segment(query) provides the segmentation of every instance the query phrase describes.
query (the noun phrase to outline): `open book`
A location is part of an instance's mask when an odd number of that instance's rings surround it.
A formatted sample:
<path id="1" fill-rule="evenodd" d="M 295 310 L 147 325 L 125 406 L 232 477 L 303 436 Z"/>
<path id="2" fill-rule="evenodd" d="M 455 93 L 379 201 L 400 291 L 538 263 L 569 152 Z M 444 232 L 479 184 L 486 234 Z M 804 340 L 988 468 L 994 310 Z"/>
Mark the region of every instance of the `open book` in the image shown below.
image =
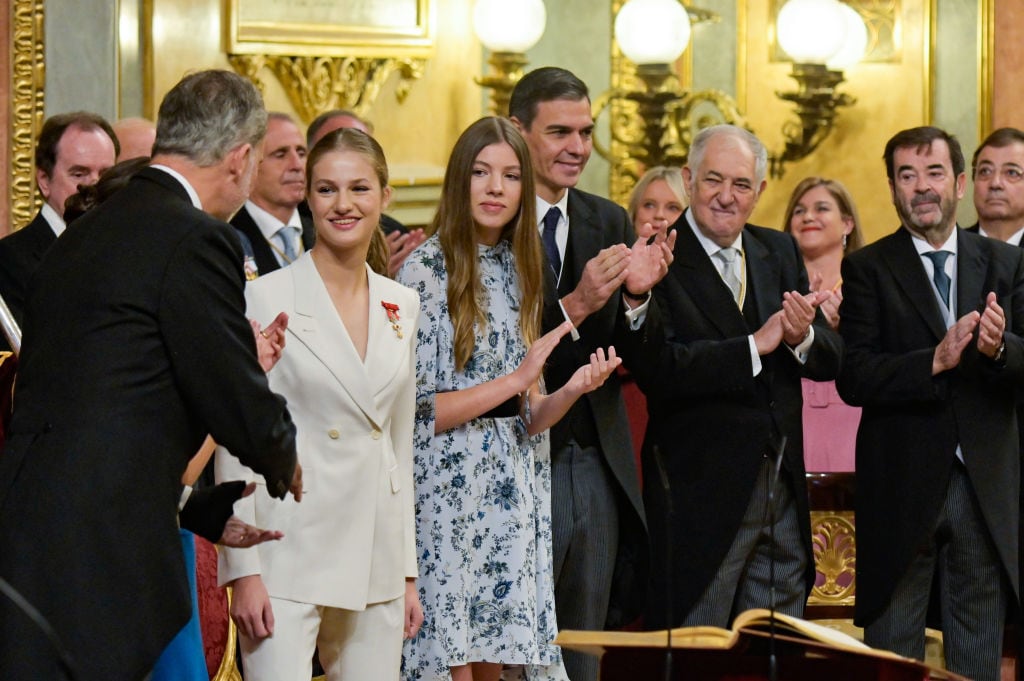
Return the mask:
<path id="1" fill-rule="evenodd" d="M 673 629 L 671 633 L 672 648 L 733 648 L 742 629 L 768 634 L 771 626 L 771 612 L 766 609 L 750 609 L 737 616 L 731 629 L 707 626 L 684 627 Z M 665 647 L 667 642 L 667 631 L 623 632 L 589 631 L 567 631 L 561 631 L 556 641 L 558 645 L 583 652 L 599 654 L 608 646 L 636 647 Z M 843 632 L 806 620 L 775 612 L 775 631 L 777 635 L 814 641 L 835 648 L 881 656 L 900 658 L 889 651 L 876 650 Z"/>
<path id="2" fill-rule="evenodd" d="M 902 657 L 889 651 L 871 648 L 859 640 L 839 630 L 814 622 L 776 612 L 774 616 L 775 635 L 782 639 L 803 641 L 823 653 L 828 649 L 844 654 L 893 660 L 898 663 L 918 665 L 927 671 L 930 679 L 962 679 L 955 674 Z M 676 628 L 670 632 L 673 649 L 731 650 L 738 647 L 740 637 L 764 639 L 769 636 L 773 614 L 767 609 L 752 609 L 739 614 L 730 629 L 706 626 Z M 560 632 L 555 643 L 565 648 L 601 656 L 609 649 L 632 648 L 666 648 L 668 634 L 665 630 L 641 632 L 597 631 L 576 631 L 566 630 Z"/>

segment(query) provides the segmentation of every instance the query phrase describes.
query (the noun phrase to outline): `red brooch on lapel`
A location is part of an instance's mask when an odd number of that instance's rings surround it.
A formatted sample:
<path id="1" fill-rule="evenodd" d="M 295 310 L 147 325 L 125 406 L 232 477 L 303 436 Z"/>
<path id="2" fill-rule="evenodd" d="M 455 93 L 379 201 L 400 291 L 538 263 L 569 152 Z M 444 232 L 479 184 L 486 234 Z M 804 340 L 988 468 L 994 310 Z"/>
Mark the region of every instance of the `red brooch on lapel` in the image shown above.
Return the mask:
<path id="1" fill-rule="evenodd" d="M 388 320 L 391 324 L 392 328 L 399 339 L 404 338 L 400 324 L 399 305 L 381 300 L 381 304 L 387 315 Z"/>

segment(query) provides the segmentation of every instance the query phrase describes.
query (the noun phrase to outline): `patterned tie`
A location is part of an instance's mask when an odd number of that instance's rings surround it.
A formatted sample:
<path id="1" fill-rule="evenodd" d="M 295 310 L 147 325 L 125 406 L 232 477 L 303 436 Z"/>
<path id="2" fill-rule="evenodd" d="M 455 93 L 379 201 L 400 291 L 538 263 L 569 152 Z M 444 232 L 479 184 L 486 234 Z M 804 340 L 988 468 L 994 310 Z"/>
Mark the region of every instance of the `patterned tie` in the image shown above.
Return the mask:
<path id="1" fill-rule="evenodd" d="M 731 292 L 735 302 L 739 305 L 740 303 L 741 282 L 739 274 L 739 266 L 738 259 L 739 253 L 738 249 L 731 247 L 722 248 L 715 254 L 722 263 L 721 276 Z"/>
<path id="2" fill-rule="evenodd" d="M 932 261 L 934 268 L 933 279 L 939 294 L 940 299 L 948 311 L 949 308 L 949 296 L 951 280 L 945 270 L 944 265 L 948 258 L 952 253 L 948 251 L 935 251 L 923 253 Z"/>
<path id="3" fill-rule="evenodd" d="M 543 219 L 543 225 L 542 240 L 549 261 L 556 276 L 556 278 L 559 274 L 561 269 L 561 259 L 555 237 L 557 226 L 562 213 L 557 206 L 552 206 L 547 212 Z"/>
<path id="4" fill-rule="evenodd" d="M 294 244 L 294 239 L 292 234 L 293 230 L 290 226 L 286 225 L 278 230 L 275 235 L 279 240 L 283 247 L 283 253 L 287 263 L 293 262 L 297 256 Z"/>

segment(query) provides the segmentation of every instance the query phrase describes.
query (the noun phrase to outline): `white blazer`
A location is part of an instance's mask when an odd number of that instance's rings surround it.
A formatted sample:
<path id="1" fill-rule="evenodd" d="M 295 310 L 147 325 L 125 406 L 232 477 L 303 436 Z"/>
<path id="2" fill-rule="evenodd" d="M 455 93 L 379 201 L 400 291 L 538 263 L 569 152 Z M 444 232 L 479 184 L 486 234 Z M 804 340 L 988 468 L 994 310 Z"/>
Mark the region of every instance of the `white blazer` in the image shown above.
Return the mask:
<path id="1" fill-rule="evenodd" d="M 355 610 L 403 596 L 405 577 L 416 577 L 412 442 L 415 396 L 415 343 L 419 301 L 417 293 L 367 269 L 369 280 L 369 328 L 365 362 L 361 361 L 308 252 L 290 266 L 261 277 L 246 286 L 247 316 L 266 326 L 281 310 L 290 314 L 284 355 L 268 375 L 272 390 L 284 396 L 297 427 L 298 457 L 303 469 L 303 500 L 273 500 L 263 487 L 235 504 L 236 515 L 258 527 L 284 531 L 284 539 L 249 549 L 224 549 L 219 552 L 219 581 L 222 585 L 245 575 L 261 574 L 270 596 L 311 604 Z M 264 481 L 220 448 L 215 459 L 217 480 Z M 399 330 L 394 329 L 381 302 L 398 304 Z"/>

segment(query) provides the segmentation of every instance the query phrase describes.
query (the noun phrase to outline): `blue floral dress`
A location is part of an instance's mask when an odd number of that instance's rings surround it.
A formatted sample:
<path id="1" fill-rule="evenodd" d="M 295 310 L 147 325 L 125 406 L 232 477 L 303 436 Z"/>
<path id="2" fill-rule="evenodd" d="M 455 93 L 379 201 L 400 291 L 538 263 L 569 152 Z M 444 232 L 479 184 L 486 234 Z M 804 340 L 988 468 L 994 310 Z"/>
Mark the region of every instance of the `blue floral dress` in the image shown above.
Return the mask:
<path id="1" fill-rule="evenodd" d="M 453 325 L 447 309 L 447 276 L 439 240 L 436 235 L 412 253 L 396 278 L 420 294 L 421 310 L 417 341 L 417 422 L 414 436 L 418 586 L 426 620 L 417 637 L 404 644 L 403 679 L 450 681 L 449 667 L 482 661 L 524 666 L 506 672 L 504 678 L 566 680 L 559 649 L 551 643 L 556 635 L 552 573 L 550 499 L 550 452 L 547 433 L 530 438 L 521 418 L 479 418 L 435 436 L 435 393 L 468 388 L 513 372 L 528 351 L 519 328 L 519 288 L 512 250 L 505 240 L 493 247 L 479 246 L 479 271 L 485 291 L 486 328 L 477 328 L 474 352 L 462 371 L 455 371 Z"/>

